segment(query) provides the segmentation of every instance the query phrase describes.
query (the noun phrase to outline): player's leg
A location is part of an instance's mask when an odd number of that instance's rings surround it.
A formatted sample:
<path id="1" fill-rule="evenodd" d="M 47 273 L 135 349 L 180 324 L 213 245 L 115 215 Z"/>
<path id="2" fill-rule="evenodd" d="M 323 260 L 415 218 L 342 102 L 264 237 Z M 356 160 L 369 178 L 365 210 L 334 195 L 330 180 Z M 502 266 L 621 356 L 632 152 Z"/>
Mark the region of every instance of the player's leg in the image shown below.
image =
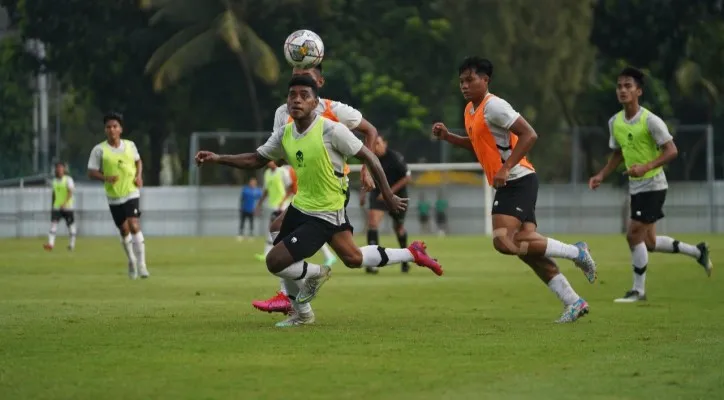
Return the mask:
<path id="1" fill-rule="evenodd" d="M 58 223 L 61 217 L 61 214 L 59 210 L 51 210 L 51 222 L 49 231 L 48 236 L 48 241 L 43 246 L 45 250 L 51 251 L 54 247 L 56 236 Z"/>
<path id="2" fill-rule="evenodd" d="M 369 195 L 369 209 L 367 212 L 367 242 L 368 246 L 374 246 L 379 245 L 379 228 L 382 220 L 387 210 L 386 205 L 377 199 L 378 194 L 372 191 Z M 367 273 L 378 273 L 378 267 L 374 266 L 366 266 L 365 268 Z"/>
<path id="3" fill-rule="evenodd" d="M 315 297 L 322 285 L 331 275 L 331 269 L 327 266 L 317 265 L 304 260 L 313 256 L 330 237 L 334 230 L 332 225 L 313 217 L 307 216 L 294 208 L 290 208 L 284 221 L 274 247 L 268 255 L 266 260 L 268 271 L 282 279 L 295 312 L 287 319 L 276 325 L 282 327 L 314 322 L 314 315 L 309 302 Z"/>
<path id="4" fill-rule="evenodd" d="M 646 300 L 646 291 L 645 286 L 648 263 L 648 254 L 646 240 L 650 230 L 654 225 L 647 222 L 632 218 L 627 231 L 626 238 L 631 253 L 631 257 L 633 272 L 633 282 L 632 289 L 627 291 L 623 298 L 614 299 L 618 303 L 629 303 Z M 635 203 L 634 198 L 635 194 L 632 198 L 632 205 Z"/>
<path id="5" fill-rule="evenodd" d="M 69 233 L 70 238 L 68 248 L 70 250 L 74 250 L 76 242 L 76 237 L 77 233 L 75 220 L 74 211 L 65 211 L 63 216 L 65 220 Z"/>
<path id="6" fill-rule="evenodd" d="M 339 227 L 331 238 L 329 242 L 331 246 L 346 266 L 350 268 L 371 267 L 377 268 L 404 262 L 415 262 L 417 265 L 428 268 L 438 275 L 442 275 L 443 271 L 440 264 L 426 253 L 426 245 L 422 242 L 416 241 L 406 248 L 390 249 L 377 245 L 369 245 L 361 248 L 357 246 L 353 239 L 353 226 L 349 223 L 349 219 L 345 211 L 345 223 Z"/>
<path id="7" fill-rule="evenodd" d="M 525 254 L 517 256 L 528 265 L 559 299 L 562 303 L 564 307 L 564 312 L 557 322 L 572 322 L 589 312 L 588 304 L 574 290 L 567 279 L 561 272 L 553 259 L 549 257 L 536 255 Z M 529 233 L 527 236 L 538 235 L 536 231 L 537 227 L 535 223 L 531 222 L 527 222 L 522 224 L 520 231 Z"/>
<path id="8" fill-rule="evenodd" d="M 138 274 L 143 278 L 148 278 L 150 274 L 149 274 L 146 263 L 145 244 L 145 240 L 141 230 L 140 221 L 141 214 L 140 207 L 140 198 L 135 198 L 124 203 L 124 207 L 127 217 L 129 231 L 132 237 L 132 246 L 135 257 L 137 261 Z"/>
<path id="9" fill-rule="evenodd" d="M 711 276 L 713 265 L 710 258 L 709 248 L 707 242 L 701 242 L 695 245 L 689 244 L 667 236 L 656 235 L 655 225 L 652 224 L 645 239 L 646 247 L 649 252 L 674 253 L 678 253 L 686 255 L 696 260 L 699 265 L 703 267 L 708 276 Z M 666 190 L 649 192 L 647 207 L 651 208 L 646 211 L 657 220 L 664 218 L 663 209 L 663 205 L 665 201 Z"/>
<path id="10" fill-rule="evenodd" d="M 535 208 L 537 200 L 538 184 L 537 176 L 533 173 L 513 181 L 509 181 L 507 185 L 497 190 L 495 196 L 492 213 L 494 248 L 501 253 L 511 255 L 527 255 L 569 259 L 584 272 L 589 282 L 593 283 L 596 278 L 596 266 L 586 243 L 567 244 L 554 239 L 540 235 L 534 230 L 520 230 L 521 224 L 529 222 L 535 224 Z"/>
<path id="11" fill-rule="evenodd" d="M 260 311 L 269 312 L 280 312 L 286 315 L 294 311 L 290 300 L 287 296 L 287 285 L 285 285 L 284 280 L 280 278 L 280 288 L 276 295 L 264 300 L 256 300 L 252 301 L 252 306 Z M 269 232 L 266 241 L 264 254 L 256 254 L 258 260 L 265 262 L 267 256 L 274 246 L 275 241 L 279 237 L 280 233 L 286 213 L 285 211 L 273 211 L 270 217 Z M 285 233 L 289 234 L 291 231 Z"/>
<path id="12" fill-rule="evenodd" d="M 128 275 L 130 279 L 137 279 L 137 261 L 133 250 L 132 239 L 126 214 L 126 210 L 123 203 L 117 205 L 109 205 L 109 206 L 113 220 L 119 232 L 121 239 L 121 243 L 128 260 Z"/>
<path id="13" fill-rule="evenodd" d="M 393 228 L 395 232 L 400 248 L 407 248 L 407 232 L 405 228 L 404 223 L 406 212 L 394 214 L 392 212 L 390 215 L 393 220 Z M 401 271 L 406 274 L 409 270 L 409 265 L 406 261 L 401 264 Z"/>
<path id="14" fill-rule="evenodd" d="M 245 217 L 245 213 L 244 211 L 240 209 L 239 212 L 239 221 L 238 240 L 240 241 L 244 239 L 244 233 Z"/>

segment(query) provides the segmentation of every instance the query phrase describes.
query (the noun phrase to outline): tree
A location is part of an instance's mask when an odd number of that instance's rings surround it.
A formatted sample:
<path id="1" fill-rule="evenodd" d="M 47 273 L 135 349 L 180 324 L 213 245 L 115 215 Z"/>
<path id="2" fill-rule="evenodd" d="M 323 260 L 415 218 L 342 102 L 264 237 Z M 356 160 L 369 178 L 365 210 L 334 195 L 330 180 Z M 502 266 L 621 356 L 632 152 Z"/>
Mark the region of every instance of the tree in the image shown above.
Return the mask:
<path id="1" fill-rule="evenodd" d="M 224 42 L 226 50 L 234 54 L 244 75 L 257 131 L 263 129 L 262 118 L 254 76 L 266 84 L 275 84 L 279 76 L 279 63 L 273 51 L 242 18 L 248 14 L 246 2 L 227 0 L 214 1 L 200 0 L 141 0 L 141 8 L 156 10 L 150 21 L 152 25 L 163 21 L 178 25 L 182 28 L 155 51 L 146 65 L 146 71 L 152 73 L 154 89 L 160 91 L 200 66 L 208 64 L 218 59 L 218 42 Z"/>

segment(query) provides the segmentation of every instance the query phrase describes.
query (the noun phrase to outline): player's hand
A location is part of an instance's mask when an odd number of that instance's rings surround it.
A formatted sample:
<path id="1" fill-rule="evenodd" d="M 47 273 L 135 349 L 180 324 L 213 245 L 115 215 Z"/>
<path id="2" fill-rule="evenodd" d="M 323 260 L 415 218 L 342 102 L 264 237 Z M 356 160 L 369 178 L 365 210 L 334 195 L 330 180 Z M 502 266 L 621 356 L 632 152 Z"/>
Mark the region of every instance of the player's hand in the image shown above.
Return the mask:
<path id="1" fill-rule="evenodd" d="M 359 203 L 362 208 L 365 206 L 366 202 L 366 197 L 367 197 L 364 191 L 364 190 L 360 192 L 360 199 Z"/>
<path id="2" fill-rule="evenodd" d="M 448 135 L 449 135 L 449 130 L 443 123 L 439 122 L 434 124 L 433 125 L 432 130 L 433 138 L 440 140 L 446 140 Z"/>
<path id="3" fill-rule="evenodd" d="M 196 154 L 195 159 L 196 164 L 200 166 L 204 163 L 214 163 L 218 161 L 219 157 L 218 155 L 212 152 L 203 150 L 201 151 L 200 151 Z"/>
<path id="4" fill-rule="evenodd" d="M 105 182 L 112 184 L 113 184 L 118 181 L 118 176 L 107 176 L 105 177 L 104 178 Z"/>
<path id="5" fill-rule="evenodd" d="M 393 194 L 389 201 L 385 201 L 388 209 L 389 210 L 394 213 L 400 213 L 406 211 L 408 204 L 409 198 L 401 198 Z"/>
<path id="6" fill-rule="evenodd" d="M 259 206 L 258 205 L 255 209 L 255 214 L 256 216 L 260 216 L 262 213 L 262 208 Z"/>
<path id="7" fill-rule="evenodd" d="M 141 188 L 143 185 L 143 180 L 141 176 L 136 176 L 134 182 L 137 188 Z"/>
<path id="8" fill-rule="evenodd" d="M 367 170 L 366 164 L 365 166 L 363 163 L 361 171 L 361 183 L 362 193 L 370 192 L 376 188 L 375 183 L 371 175 Z"/>
<path id="9" fill-rule="evenodd" d="M 649 169 L 646 165 L 636 164 L 632 164 L 629 169 L 624 172 L 624 175 L 627 175 L 631 177 L 638 178 L 644 176 L 649 170 Z"/>
<path id="10" fill-rule="evenodd" d="M 596 174 L 589 179 L 589 187 L 592 191 L 593 190 L 597 189 L 601 184 L 603 180 L 603 176 L 600 174 Z"/>
<path id="11" fill-rule="evenodd" d="M 504 166 L 499 169 L 499 170 L 494 177 L 493 181 L 493 185 L 496 189 L 499 188 L 506 186 L 507 180 L 509 176 L 510 172 L 510 170 Z"/>

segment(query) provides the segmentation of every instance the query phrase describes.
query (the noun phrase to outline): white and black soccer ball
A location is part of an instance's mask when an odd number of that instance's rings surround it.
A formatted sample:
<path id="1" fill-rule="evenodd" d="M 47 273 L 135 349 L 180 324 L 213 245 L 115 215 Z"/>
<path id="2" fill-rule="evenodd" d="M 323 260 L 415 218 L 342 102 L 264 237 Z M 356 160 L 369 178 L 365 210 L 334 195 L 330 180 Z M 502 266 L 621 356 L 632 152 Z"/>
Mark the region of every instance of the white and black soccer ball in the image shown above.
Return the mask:
<path id="1" fill-rule="evenodd" d="M 307 69 L 312 68 L 320 64 L 324 56 L 324 44 L 321 38 L 315 32 L 308 30 L 298 30 L 289 35 L 285 41 L 284 46 L 284 54 L 287 61 L 292 67 L 296 68 Z"/>

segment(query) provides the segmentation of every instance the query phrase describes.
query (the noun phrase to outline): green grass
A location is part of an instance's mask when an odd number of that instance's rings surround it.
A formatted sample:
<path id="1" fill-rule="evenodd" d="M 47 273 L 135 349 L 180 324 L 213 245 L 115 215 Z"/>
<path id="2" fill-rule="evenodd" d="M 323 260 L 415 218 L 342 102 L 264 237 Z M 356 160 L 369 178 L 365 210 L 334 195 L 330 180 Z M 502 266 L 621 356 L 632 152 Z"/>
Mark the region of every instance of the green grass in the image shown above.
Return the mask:
<path id="1" fill-rule="evenodd" d="M 474 399 L 712 399 L 724 394 L 724 309 L 724 286 L 716 271 L 710 280 L 692 259 L 679 255 L 651 255 L 648 277 L 649 303 L 638 305 L 613 304 L 612 299 L 623 294 L 632 284 L 628 252 L 622 236 L 593 236 L 588 239 L 599 264 L 599 283 L 591 286 L 570 262 L 560 263 L 570 282 L 591 305 L 591 314 L 574 325 L 552 324 L 562 311 L 554 295 L 517 259 L 494 254 L 489 239 L 472 237 L 429 238 L 429 250 L 444 263 L 446 274 L 440 278 L 421 268 L 404 277 L 395 266 L 372 276 L 336 265 L 334 278 L 324 287 L 315 303 L 317 325 L 285 330 L 273 328 L 280 316 L 256 312 L 249 304 L 252 299 L 269 297 L 279 284 L 252 256 L 263 242 L 238 243 L 232 238 L 147 238 L 147 249 L 151 280 L 128 281 L 122 251 L 117 239 L 80 239 L 75 253 L 67 253 L 63 237 L 52 254 L 41 250 L 42 239 L 0 240 L 0 399 Z M 714 256 L 724 253 L 724 238 L 708 236 Z M 681 236 L 681 240 L 695 241 L 701 237 Z"/>

